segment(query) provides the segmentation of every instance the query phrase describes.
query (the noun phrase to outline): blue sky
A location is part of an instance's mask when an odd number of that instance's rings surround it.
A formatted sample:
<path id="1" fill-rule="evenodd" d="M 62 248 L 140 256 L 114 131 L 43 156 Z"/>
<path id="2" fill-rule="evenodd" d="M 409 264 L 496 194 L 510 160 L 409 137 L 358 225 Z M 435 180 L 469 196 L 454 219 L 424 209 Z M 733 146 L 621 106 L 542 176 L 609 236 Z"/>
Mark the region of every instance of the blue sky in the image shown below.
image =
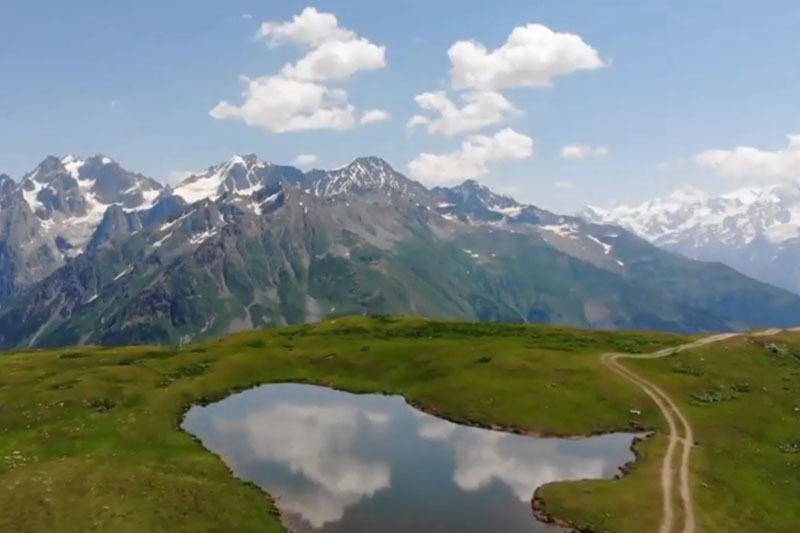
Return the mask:
<path id="1" fill-rule="evenodd" d="M 304 2 L 282 1 L 141 1 L 133 2 L 7 0 L 0 5 L 0 170 L 18 179 L 48 154 L 108 154 L 125 166 L 164 181 L 173 172 L 204 168 L 238 153 L 254 152 L 274 162 L 290 163 L 300 154 L 316 154 L 316 167 L 339 166 L 360 155 L 380 155 L 405 174 L 421 153 L 442 154 L 456 150 L 474 134 L 489 139 L 506 128 L 533 141 L 532 153 L 481 161 L 486 172 L 477 178 L 493 188 L 553 210 L 571 212 L 588 203 L 603 205 L 641 200 L 684 186 L 723 190 L 768 179 L 787 179 L 797 170 L 794 156 L 787 155 L 787 135 L 800 133 L 800 1 L 660 1 L 508 1 L 493 3 L 475 0 L 383 2 L 355 0 Z M 286 63 L 294 64 L 314 48 L 289 40 L 274 44 L 255 37 L 262 21 L 286 22 L 309 6 L 335 15 L 339 26 L 385 50 L 385 67 L 366 68 L 337 80 L 313 82 L 333 90 L 344 90 L 358 120 L 366 109 L 387 110 L 392 119 L 338 131 L 326 129 L 276 133 L 235 118 L 215 119 L 208 113 L 222 100 L 238 107 L 242 102 L 242 75 L 253 79 L 278 74 Z M 581 69 L 552 78 L 552 87 L 515 86 L 489 87 L 519 110 L 494 124 L 449 136 L 405 127 L 409 118 L 421 111 L 414 96 L 443 89 L 454 102 L 476 88 L 454 88 L 448 51 L 457 41 L 476 41 L 492 51 L 504 45 L 513 29 L 539 23 L 555 32 L 573 34 L 600 57 L 604 67 Z M 608 154 L 569 160 L 559 156 L 564 146 L 577 144 L 606 149 Z M 724 150 L 714 164 L 698 165 L 695 156 L 712 149 Z M 741 145 L 758 149 L 754 159 L 729 151 Z"/>

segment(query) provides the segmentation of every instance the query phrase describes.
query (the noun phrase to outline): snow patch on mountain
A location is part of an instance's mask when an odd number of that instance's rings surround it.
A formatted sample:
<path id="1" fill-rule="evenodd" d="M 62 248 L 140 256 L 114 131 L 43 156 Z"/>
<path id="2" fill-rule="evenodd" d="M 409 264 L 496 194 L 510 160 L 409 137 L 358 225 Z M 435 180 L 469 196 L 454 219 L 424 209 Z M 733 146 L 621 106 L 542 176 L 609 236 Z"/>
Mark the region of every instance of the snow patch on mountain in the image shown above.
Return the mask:
<path id="1" fill-rule="evenodd" d="M 44 207 L 43 203 L 38 198 L 39 193 L 47 186 L 41 183 L 40 183 L 32 177 L 23 184 L 22 191 L 23 197 L 32 212 L 35 214 Z"/>
<path id="2" fill-rule="evenodd" d="M 587 235 L 587 238 L 591 240 L 596 243 L 602 247 L 605 255 L 609 255 L 612 249 L 612 246 L 591 235 Z"/>
<path id="3" fill-rule="evenodd" d="M 164 242 L 170 238 L 173 234 L 173 232 L 169 232 L 163 237 L 152 244 L 152 248 L 157 248 L 161 247 Z"/>
<path id="4" fill-rule="evenodd" d="M 202 232 L 200 232 L 191 236 L 189 240 L 191 244 L 199 245 L 214 236 L 218 233 L 218 228 L 212 228 Z"/>
<path id="5" fill-rule="evenodd" d="M 547 231 L 558 234 L 560 236 L 568 238 L 577 238 L 579 234 L 578 228 L 572 224 L 562 223 L 564 224 L 548 225 L 542 225 L 538 227 L 542 230 Z"/>
<path id="6" fill-rule="evenodd" d="M 75 156 L 70 154 L 64 157 L 61 161 L 67 171 L 74 179 L 79 180 L 80 178 L 80 169 L 85 163 L 84 159 L 80 159 Z"/>

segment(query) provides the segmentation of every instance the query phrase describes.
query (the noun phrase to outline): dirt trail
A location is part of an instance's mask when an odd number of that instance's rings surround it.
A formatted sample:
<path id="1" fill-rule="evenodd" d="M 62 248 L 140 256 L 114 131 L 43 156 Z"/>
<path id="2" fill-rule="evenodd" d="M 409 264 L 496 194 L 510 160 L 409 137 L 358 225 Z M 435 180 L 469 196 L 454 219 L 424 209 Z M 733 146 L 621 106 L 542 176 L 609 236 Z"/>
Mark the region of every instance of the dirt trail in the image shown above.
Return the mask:
<path id="1" fill-rule="evenodd" d="M 691 489 L 689 466 L 691 451 L 694 444 L 694 433 L 691 424 L 672 399 L 659 387 L 621 364 L 620 359 L 652 359 L 664 357 L 669 355 L 742 335 L 737 333 L 712 335 L 695 342 L 646 354 L 605 353 L 601 357 L 602 363 L 619 375 L 641 388 L 657 405 L 667 421 L 669 428 L 669 440 L 666 453 L 662 462 L 661 479 L 663 514 L 658 533 L 672 533 L 677 530 L 683 533 L 695 533 L 696 525 Z M 675 509 L 676 505 L 673 488 L 676 484 L 676 473 L 673 465 L 677 446 L 681 447 L 680 463 L 677 472 L 677 481 L 680 504 L 683 511 L 683 528 L 676 529 Z M 766 336 L 775 335 L 785 330 L 769 329 L 749 334 L 755 336 Z M 787 331 L 800 331 L 800 326 Z"/>

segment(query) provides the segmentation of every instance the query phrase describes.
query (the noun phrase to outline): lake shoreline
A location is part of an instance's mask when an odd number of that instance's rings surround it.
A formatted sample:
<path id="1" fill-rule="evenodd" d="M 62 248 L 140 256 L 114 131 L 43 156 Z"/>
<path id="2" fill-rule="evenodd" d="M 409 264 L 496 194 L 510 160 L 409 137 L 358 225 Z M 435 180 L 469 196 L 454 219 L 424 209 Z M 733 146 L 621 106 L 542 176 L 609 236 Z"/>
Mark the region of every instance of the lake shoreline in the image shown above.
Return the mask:
<path id="1" fill-rule="evenodd" d="M 380 391 L 367 391 L 336 386 L 331 383 L 303 379 L 272 381 L 232 390 L 220 398 L 211 399 L 205 398 L 200 402 L 195 402 L 184 409 L 178 429 L 187 434 L 207 452 L 213 454 L 223 463 L 234 478 L 241 482 L 257 489 L 266 496 L 272 508 L 271 513 L 278 519 L 287 532 L 292 533 L 285 521 L 277 502 L 279 498 L 256 483 L 245 479 L 236 474 L 220 454 L 206 447 L 201 439 L 183 427 L 183 422 L 189 410 L 195 407 L 204 407 L 224 401 L 234 396 L 272 385 L 303 385 L 322 388 L 332 391 L 359 396 L 364 395 L 381 396 L 389 398 L 399 397 L 408 407 L 445 421 L 462 426 L 526 437 L 547 439 L 549 438 L 576 441 L 607 435 L 622 433 L 629 433 L 633 430 L 640 434 L 633 437 L 629 449 L 635 457 L 619 467 L 619 472 L 611 478 L 601 478 L 606 481 L 622 478 L 629 474 L 639 460 L 641 455 L 637 448 L 640 443 L 652 437 L 658 432 L 654 429 L 646 429 L 639 426 L 622 430 L 601 430 L 580 434 L 562 434 L 524 430 L 518 427 L 495 424 L 483 424 L 474 420 L 445 415 L 436 408 L 419 401 L 412 400 L 399 393 Z M 550 514 L 545 511 L 546 503 L 539 491 L 551 483 L 547 483 L 536 488 L 531 499 L 532 517 L 539 523 L 556 526 L 565 533 L 577 533 L 576 525 L 568 520 Z M 586 480 L 562 480 L 554 483 L 568 483 Z"/>
<path id="2" fill-rule="evenodd" d="M 578 526 L 567 519 L 560 518 L 552 515 L 546 511 L 546 501 L 541 495 L 541 490 L 550 483 L 537 487 L 531 501 L 531 506 L 534 517 L 540 522 L 556 526 L 562 529 L 564 533 L 579 533 Z M 641 455 L 638 449 L 638 445 L 656 435 L 656 431 L 649 431 L 643 436 L 634 437 L 630 449 L 635 458 L 620 467 L 620 473 L 607 481 L 617 480 L 629 475 L 640 459 Z M 556 483 L 568 483 L 576 481 L 562 481 Z"/>

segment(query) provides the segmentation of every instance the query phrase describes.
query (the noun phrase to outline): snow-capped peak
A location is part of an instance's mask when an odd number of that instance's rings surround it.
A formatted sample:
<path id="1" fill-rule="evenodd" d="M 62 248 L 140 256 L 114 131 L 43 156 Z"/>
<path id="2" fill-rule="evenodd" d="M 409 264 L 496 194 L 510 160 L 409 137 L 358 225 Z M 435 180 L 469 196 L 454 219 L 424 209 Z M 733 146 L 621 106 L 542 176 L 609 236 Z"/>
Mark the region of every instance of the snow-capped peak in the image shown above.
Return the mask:
<path id="1" fill-rule="evenodd" d="M 579 215 L 590 221 L 622 226 L 660 246 L 695 259 L 723 262 L 754 278 L 800 293 L 800 272 L 797 259 L 800 249 L 800 181 L 796 180 L 769 186 L 749 186 L 718 195 L 712 195 L 699 191 L 681 191 L 634 206 L 617 206 L 607 209 L 592 207 L 584 209 Z"/>
<path id="2" fill-rule="evenodd" d="M 236 195 L 249 196 L 263 187 L 264 170 L 269 169 L 272 163 L 261 160 L 253 154 L 234 155 L 227 161 L 218 165 L 210 167 L 201 173 L 188 177 L 175 187 L 174 194 L 181 197 L 190 204 L 205 199 L 215 200 L 226 193 L 232 193 Z"/>
<path id="3" fill-rule="evenodd" d="M 109 207 L 118 206 L 129 212 L 149 208 L 161 194 L 163 187 L 155 181 L 123 169 L 111 159 L 102 155 L 84 158 L 71 154 L 62 157 L 48 156 L 35 169 L 24 176 L 18 187 L 22 197 L 38 221 L 40 237 L 47 241 L 61 243 L 58 248 L 67 256 L 73 256 L 82 252 Z"/>
<path id="4" fill-rule="evenodd" d="M 742 247 L 761 237 L 775 244 L 800 236 L 800 182 L 788 182 L 779 185 L 741 188 L 724 194 L 714 195 L 692 188 L 678 190 L 664 197 L 651 200 L 635 206 L 621 205 L 606 209 L 590 206 L 584 209 L 579 215 L 591 221 L 622 226 L 657 244 L 691 243 L 692 248 L 711 244 Z"/>
<path id="5" fill-rule="evenodd" d="M 398 174 L 384 159 L 376 157 L 360 157 L 346 165 L 324 173 L 320 179 L 315 180 L 312 189 L 316 196 L 332 196 L 359 191 L 384 189 L 405 192 L 409 189 L 411 181 Z"/>

